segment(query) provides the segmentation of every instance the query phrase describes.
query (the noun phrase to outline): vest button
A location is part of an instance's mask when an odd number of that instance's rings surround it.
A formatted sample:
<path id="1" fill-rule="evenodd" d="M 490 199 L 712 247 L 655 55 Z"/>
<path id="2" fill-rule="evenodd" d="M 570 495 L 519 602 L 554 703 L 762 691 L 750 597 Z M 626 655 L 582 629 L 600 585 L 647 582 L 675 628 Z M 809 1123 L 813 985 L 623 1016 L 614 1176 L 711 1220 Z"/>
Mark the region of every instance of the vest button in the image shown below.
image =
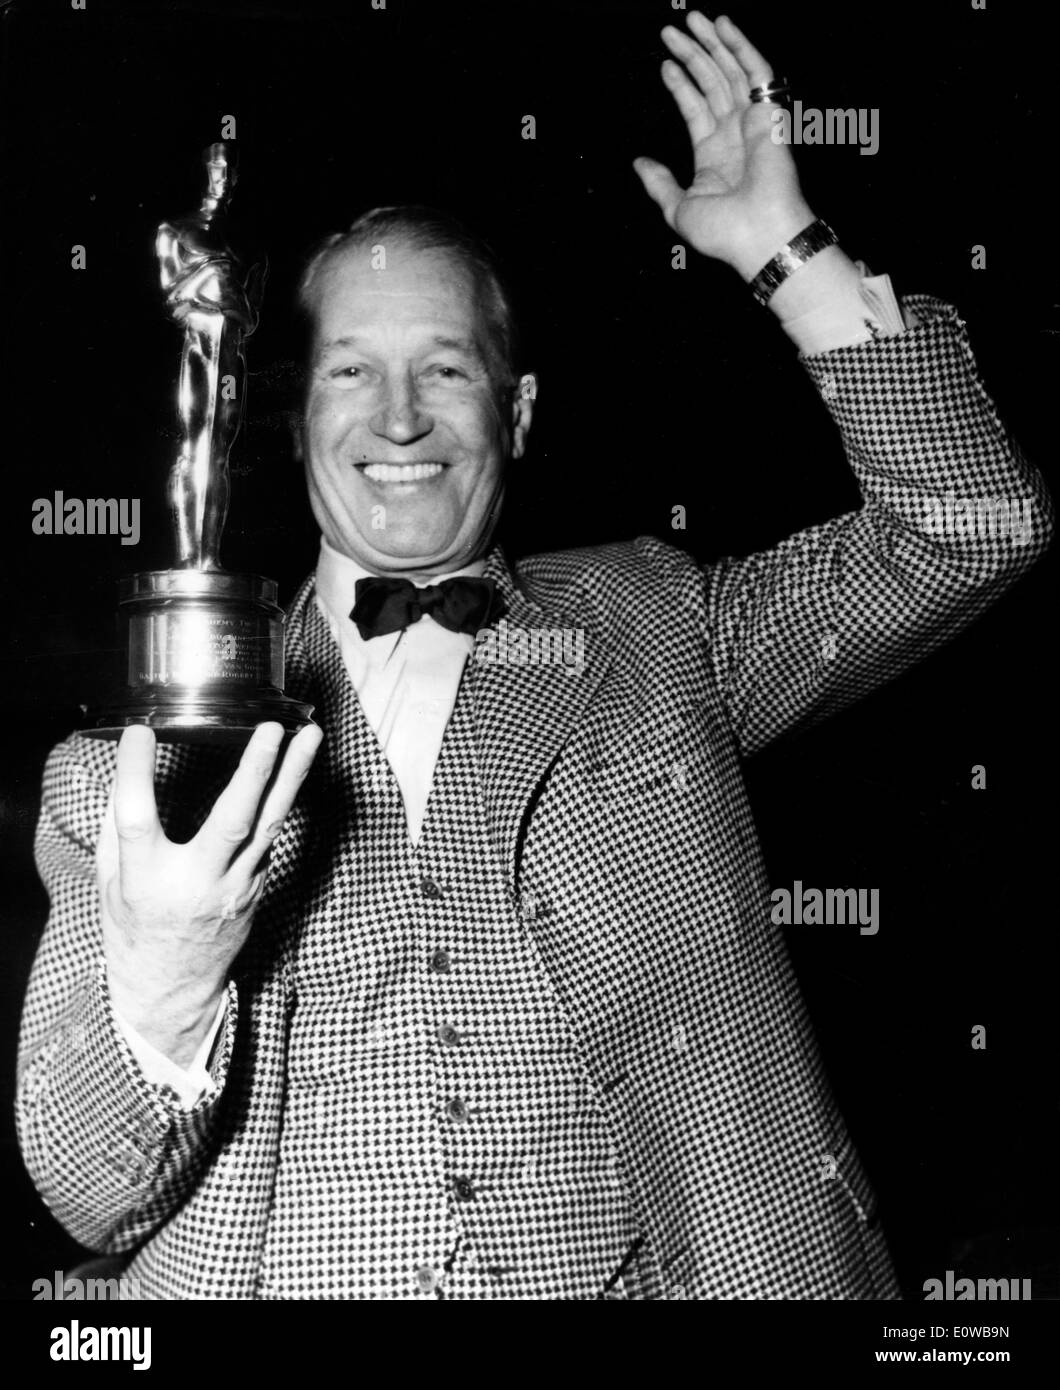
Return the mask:
<path id="1" fill-rule="evenodd" d="M 451 1024 L 445 1023 L 439 1027 L 437 1035 L 440 1041 L 446 1046 L 455 1047 L 459 1045 L 461 1041 L 460 1035 L 457 1029 Z"/>
<path id="2" fill-rule="evenodd" d="M 451 958 L 449 954 L 446 950 L 439 948 L 433 952 L 430 961 L 430 969 L 436 973 L 448 973 L 451 969 Z"/>
<path id="3" fill-rule="evenodd" d="M 465 1102 L 459 1098 L 453 1098 L 447 1103 L 446 1110 L 449 1118 L 458 1123 L 466 1121 L 469 1116 L 469 1111 Z"/>
<path id="4" fill-rule="evenodd" d="M 457 1196 L 461 1201 L 470 1201 L 474 1199 L 475 1195 L 475 1190 L 470 1180 L 466 1177 L 459 1177 L 454 1180 L 454 1189 Z"/>
<path id="5" fill-rule="evenodd" d="M 438 1278 L 435 1270 L 428 1266 L 420 1266 L 416 1271 L 416 1284 L 421 1293 L 428 1294 L 435 1291 L 438 1283 Z"/>
<path id="6" fill-rule="evenodd" d="M 434 900 L 441 899 L 444 895 L 443 890 L 439 884 L 433 879 L 429 877 L 423 877 L 420 882 L 420 889 L 424 897 Z"/>

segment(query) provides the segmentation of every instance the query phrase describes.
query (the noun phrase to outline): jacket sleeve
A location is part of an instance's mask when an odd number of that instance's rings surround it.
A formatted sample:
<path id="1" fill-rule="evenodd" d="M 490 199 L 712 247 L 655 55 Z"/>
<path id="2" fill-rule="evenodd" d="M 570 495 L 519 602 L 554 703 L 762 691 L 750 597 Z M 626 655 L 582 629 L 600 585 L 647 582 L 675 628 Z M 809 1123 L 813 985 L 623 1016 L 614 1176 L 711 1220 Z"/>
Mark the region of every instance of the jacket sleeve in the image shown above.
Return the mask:
<path id="1" fill-rule="evenodd" d="M 801 358 L 835 419 L 864 500 L 859 510 L 795 534 L 773 549 L 709 566 L 702 574 L 711 656 L 717 681 L 742 753 L 754 753 L 782 733 L 825 717 L 893 678 L 966 627 L 1023 574 L 1046 549 L 1053 529 L 1052 505 L 1039 473 L 1021 456 L 979 378 L 964 324 L 952 307 L 925 295 L 907 298 L 920 324 L 902 334 Z"/>
<path id="2" fill-rule="evenodd" d="M 225 1019 L 215 1047 L 210 1086 L 192 1110 L 183 1109 L 174 1091 L 147 1082 L 116 1024 L 106 983 L 95 867 L 95 847 L 113 779 L 114 747 L 74 735 L 54 749 L 46 765 L 36 843 L 37 866 L 49 895 L 50 913 L 32 970 L 22 1017 L 16 1109 L 19 1140 L 26 1166 L 47 1205 L 76 1240 L 96 1250 L 121 1253 L 138 1245 L 170 1217 L 191 1190 L 212 1148 L 236 1028 L 236 997 L 231 984 Z M 160 749 L 160 770 L 171 754 Z"/>

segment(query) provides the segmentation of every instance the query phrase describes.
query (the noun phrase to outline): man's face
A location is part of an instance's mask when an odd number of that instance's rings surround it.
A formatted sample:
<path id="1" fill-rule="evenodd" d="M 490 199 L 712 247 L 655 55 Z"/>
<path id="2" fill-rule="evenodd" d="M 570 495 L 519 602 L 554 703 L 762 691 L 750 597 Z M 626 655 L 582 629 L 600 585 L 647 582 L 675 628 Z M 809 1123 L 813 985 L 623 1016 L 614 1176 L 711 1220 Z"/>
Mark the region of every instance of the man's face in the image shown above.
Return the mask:
<path id="1" fill-rule="evenodd" d="M 500 387 L 491 368 L 489 329 L 468 270 L 446 252 L 415 250 L 393 241 L 386 245 L 386 269 L 373 269 L 371 247 L 355 247 L 330 257 L 319 269 L 314 288 L 316 314 L 302 445 L 312 509 L 326 539 L 333 547 L 374 572 L 427 576 L 458 568 L 484 552 L 499 511 L 506 458 L 522 456 L 530 421 L 532 388 L 519 393 Z"/>

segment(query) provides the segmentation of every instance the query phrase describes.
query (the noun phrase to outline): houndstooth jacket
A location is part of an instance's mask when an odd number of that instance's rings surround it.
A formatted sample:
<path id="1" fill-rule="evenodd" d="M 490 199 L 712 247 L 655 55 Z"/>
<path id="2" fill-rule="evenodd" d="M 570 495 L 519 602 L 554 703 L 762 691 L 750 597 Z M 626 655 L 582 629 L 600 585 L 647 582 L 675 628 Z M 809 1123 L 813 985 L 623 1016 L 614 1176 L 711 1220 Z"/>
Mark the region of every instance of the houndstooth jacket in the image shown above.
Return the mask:
<path id="1" fill-rule="evenodd" d="M 927 297 L 909 299 L 922 324 L 902 335 L 803 359 L 842 434 L 864 505 L 764 552 L 703 567 L 656 539 L 536 556 L 510 568 L 499 550 L 488 558 L 512 627 L 584 630 L 584 668 L 472 664 L 470 686 L 487 823 L 511 894 L 563 999 L 577 1046 L 602 1099 L 640 1220 L 675 1298 L 842 1299 L 896 1296 L 874 1199 L 829 1091 L 782 937 L 769 918 L 769 889 L 740 770 L 740 759 L 892 678 L 969 623 L 1040 555 L 1051 529 L 1050 500 L 1004 429 L 976 373 L 964 326 L 953 309 Z M 291 947 L 305 923 L 342 905 L 319 873 L 330 799 L 349 774 L 348 733 L 334 717 L 350 691 L 307 580 L 288 614 L 288 691 L 317 704 L 327 743 L 275 847 L 265 900 L 234 974 L 209 1089 L 191 1112 L 141 1075 L 110 1014 L 102 961 L 92 854 L 114 770 L 113 746 L 73 736 L 53 751 L 46 769 L 37 858 L 52 904 L 27 994 L 20 1059 L 18 1125 L 25 1161 L 47 1204 L 80 1242 L 102 1251 L 134 1253 L 156 1297 L 253 1298 L 282 1122 Z M 231 769 L 214 753 L 170 747 L 159 750 L 158 800 L 171 834 L 191 832 Z M 1033 539 L 936 537 L 923 527 L 925 498 L 1032 498 Z"/>

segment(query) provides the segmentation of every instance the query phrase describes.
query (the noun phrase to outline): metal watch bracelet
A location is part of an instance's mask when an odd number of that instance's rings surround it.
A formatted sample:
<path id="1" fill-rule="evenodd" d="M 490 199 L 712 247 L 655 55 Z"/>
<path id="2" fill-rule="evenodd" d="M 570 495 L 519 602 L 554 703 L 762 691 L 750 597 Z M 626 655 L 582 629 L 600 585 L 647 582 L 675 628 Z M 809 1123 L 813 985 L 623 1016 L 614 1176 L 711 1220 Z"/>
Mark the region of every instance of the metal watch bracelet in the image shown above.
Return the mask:
<path id="1" fill-rule="evenodd" d="M 788 242 L 763 268 L 750 283 L 751 292 L 760 305 L 765 306 L 780 285 L 791 275 L 814 256 L 829 246 L 838 244 L 838 236 L 822 219 L 816 219 Z"/>

